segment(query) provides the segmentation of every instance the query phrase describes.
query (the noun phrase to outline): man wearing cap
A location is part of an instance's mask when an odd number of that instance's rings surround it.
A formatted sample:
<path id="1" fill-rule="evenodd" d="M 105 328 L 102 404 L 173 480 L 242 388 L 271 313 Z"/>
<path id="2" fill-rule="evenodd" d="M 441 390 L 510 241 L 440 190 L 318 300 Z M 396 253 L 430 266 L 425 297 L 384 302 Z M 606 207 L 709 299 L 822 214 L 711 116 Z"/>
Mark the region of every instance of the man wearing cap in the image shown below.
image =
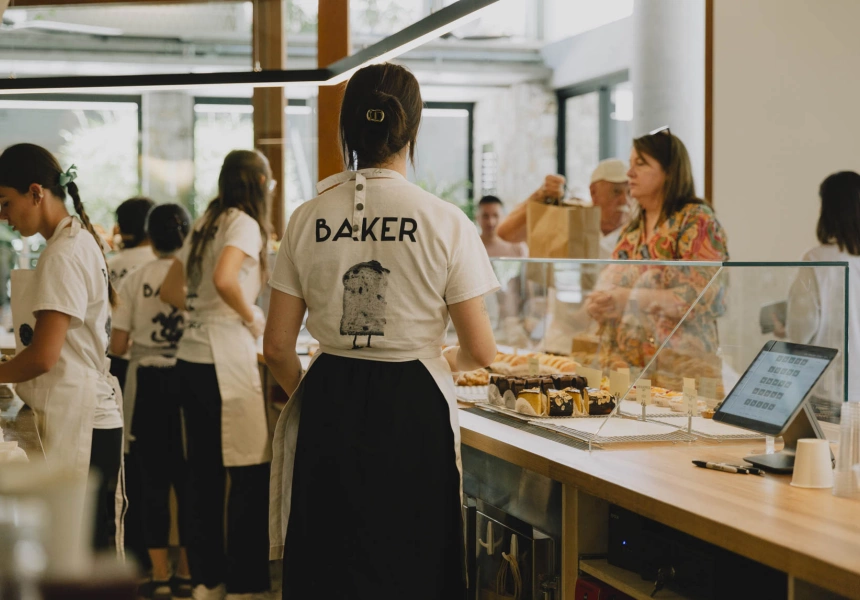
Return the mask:
<path id="1" fill-rule="evenodd" d="M 623 161 L 616 159 L 607 159 L 600 162 L 591 175 L 590 192 L 593 205 L 601 207 L 601 234 L 599 259 L 609 259 L 625 226 L 629 220 L 629 207 L 627 193 L 627 170 Z M 511 243 L 524 242 L 527 238 L 527 228 L 526 215 L 528 202 L 544 202 L 546 198 L 560 198 L 564 196 L 565 178 L 559 175 L 547 175 L 541 187 L 530 195 L 528 199 L 515 207 L 508 216 L 498 225 L 497 233 L 500 238 Z"/>

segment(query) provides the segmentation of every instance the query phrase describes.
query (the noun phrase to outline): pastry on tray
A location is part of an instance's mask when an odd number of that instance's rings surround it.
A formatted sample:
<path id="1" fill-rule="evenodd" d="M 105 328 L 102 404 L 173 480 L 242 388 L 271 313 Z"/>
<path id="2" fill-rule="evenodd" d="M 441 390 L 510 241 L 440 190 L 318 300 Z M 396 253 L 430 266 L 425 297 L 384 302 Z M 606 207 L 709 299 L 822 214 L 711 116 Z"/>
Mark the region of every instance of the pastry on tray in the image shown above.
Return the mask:
<path id="1" fill-rule="evenodd" d="M 517 412 L 533 416 L 542 416 L 548 413 L 547 396 L 541 392 L 540 388 L 530 388 L 522 391 L 517 397 L 515 408 Z"/>
<path id="2" fill-rule="evenodd" d="M 608 391 L 589 388 L 585 390 L 588 400 L 588 414 L 592 416 L 599 415 L 608 415 L 615 407 L 616 403 L 615 399 Z"/>
<path id="3" fill-rule="evenodd" d="M 549 410 L 549 416 L 554 417 L 573 416 L 575 409 L 574 399 L 570 394 L 563 390 L 553 390 L 548 391 L 547 395 Z"/>
<path id="4" fill-rule="evenodd" d="M 485 369 L 481 368 L 473 371 L 463 372 L 456 378 L 456 385 L 461 386 L 481 386 L 489 384 L 489 372 Z"/>
<path id="5" fill-rule="evenodd" d="M 570 387 L 563 390 L 566 393 L 572 397 L 574 405 L 574 414 L 577 416 L 588 416 L 588 407 L 584 399 L 581 389 Z"/>

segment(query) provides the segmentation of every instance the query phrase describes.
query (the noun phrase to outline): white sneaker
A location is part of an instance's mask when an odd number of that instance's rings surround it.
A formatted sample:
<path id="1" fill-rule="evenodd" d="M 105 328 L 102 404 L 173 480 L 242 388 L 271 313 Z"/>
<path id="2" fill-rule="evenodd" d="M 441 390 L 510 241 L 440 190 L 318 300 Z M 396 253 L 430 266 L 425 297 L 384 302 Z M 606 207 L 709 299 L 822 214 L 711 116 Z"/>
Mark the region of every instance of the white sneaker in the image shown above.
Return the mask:
<path id="1" fill-rule="evenodd" d="M 193 600 L 225 600 L 226 594 L 226 588 L 224 584 L 220 584 L 214 588 L 207 588 L 205 585 L 201 584 L 196 586 L 193 590 L 192 596 Z"/>

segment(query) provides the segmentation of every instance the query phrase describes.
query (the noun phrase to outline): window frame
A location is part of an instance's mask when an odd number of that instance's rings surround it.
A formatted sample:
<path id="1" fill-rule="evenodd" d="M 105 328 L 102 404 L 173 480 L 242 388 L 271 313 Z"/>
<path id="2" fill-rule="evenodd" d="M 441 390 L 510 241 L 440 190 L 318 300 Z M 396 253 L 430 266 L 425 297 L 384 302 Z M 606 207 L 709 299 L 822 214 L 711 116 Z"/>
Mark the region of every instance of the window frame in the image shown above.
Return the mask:
<path id="1" fill-rule="evenodd" d="M 615 156 L 614 143 L 611 132 L 611 87 L 630 81 L 629 70 L 624 70 L 578 84 L 562 88 L 556 90 L 557 109 L 557 172 L 561 175 L 567 177 L 566 168 L 566 126 L 567 122 L 566 107 L 566 101 L 574 97 L 594 92 L 598 92 L 599 120 L 599 139 L 598 156 L 600 161 Z"/>
<path id="2" fill-rule="evenodd" d="M 474 157 L 474 120 L 475 102 L 452 102 L 428 101 L 424 103 L 424 109 L 435 109 L 466 110 L 468 114 L 467 134 L 468 136 L 467 153 L 468 157 L 467 174 L 467 179 L 469 183 L 469 192 L 467 198 L 467 203 L 470 198 L 473 203 L 475 202 L 475 180 Z"/>
<path id="3" fill-rule="evenodd" d="M 138 125 L 137 129 L 138 137 L 137 149 L 138 159 L 137 164 L 138 186 L 138 194 L 142 190 L 143 180 L 143 167 L 141 159 L 143 152 L 143 125 L 142 94 L 101 94 L 45 93 L 43 94 L 30 94 L 12 95 L 2 98 L 8 100 L 17 100 L 37 102 L 53 101 L 58 102 L 103 102 L 107 103 L 122 102 L 133 103 L 137 105 Z"/>

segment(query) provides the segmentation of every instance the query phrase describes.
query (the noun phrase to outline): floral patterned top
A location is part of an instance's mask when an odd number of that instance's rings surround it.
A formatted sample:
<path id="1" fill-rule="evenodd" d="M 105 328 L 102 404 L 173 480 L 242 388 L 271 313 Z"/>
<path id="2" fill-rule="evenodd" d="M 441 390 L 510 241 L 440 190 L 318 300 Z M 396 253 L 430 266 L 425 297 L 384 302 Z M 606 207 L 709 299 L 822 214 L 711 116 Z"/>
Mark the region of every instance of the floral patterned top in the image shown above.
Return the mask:
<path id="1" fill-rule="evenodd" d="M 606 369 L 624 366 L 645 367 L 665 340 L 670 339 L 661 355 L 712 362 L 719 344 L 716 319 L 725 312 L 725 283 L 721 280 L 713 281 L 719 272 L 719 267 L 643 265 L 632 262 L 628 265 L 610 265 L 601 275 L 598 289 L 624 288 L 632 292 L 620 318 L 603 323 L 601 329 L 601 361 Z M 617 259 L 672 261 L 709 261 L 720 262 L 728 260 L 727 237 L 712 209 L 705 204 L 688 204 L 656 227 L 651 239 L 645 240 L 644 219 L 634 220 L 623 233 L 612 256 Z M 693 309 L 676 331 L 676 327 L 691 305 Z M 642 306 L 642 297 L 651 299 L 648 306 Z M 657 368 L 665 373 L 665 368 L 658 364 Z"/>
<path id="2" fill-rule="evenodd" d="M 702 204 L 688 204 L 656 227 L 650 240 L 645 243 L 645 233 L 644 218 L 632 222 L 623 232 L 613 253 L 614 259 L 722 261 L 728 260 L 728 255 L 726 234 L 709 206 Z"/>

